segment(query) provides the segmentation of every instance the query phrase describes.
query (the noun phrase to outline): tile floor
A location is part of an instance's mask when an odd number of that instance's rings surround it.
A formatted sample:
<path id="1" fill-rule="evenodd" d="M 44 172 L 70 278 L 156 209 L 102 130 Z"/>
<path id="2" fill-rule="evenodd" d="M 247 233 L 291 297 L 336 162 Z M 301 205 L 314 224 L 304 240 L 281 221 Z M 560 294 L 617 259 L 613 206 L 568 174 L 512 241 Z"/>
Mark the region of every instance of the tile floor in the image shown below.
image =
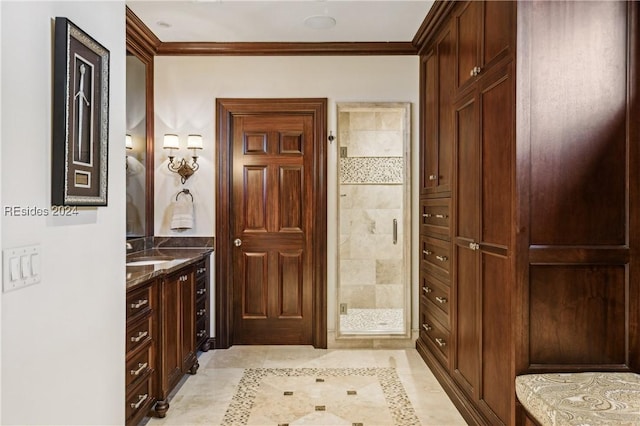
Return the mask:
<path id="1" fill-rule="evenodd" d="M 404 324 L 403 309 L 387 309 L 383 308 L 371 309 L 363 309 L 353 308 L 348 310 L 348 314 L 340 314 L 340 332 L 347 334 L 369 334 L 374 333 L 387 334 L 402 334 L 404 331 Z"/>
<path id="2" fill-rule="evenodd" d="M 452 426 L 466 424 L 415 349 L 365 349 L 315 349 L 309 346 L 234 346 L 226 350 L 212 350 L 199 356 L 200 368 L 196 375 L 185 377 L 170 400 L 170 408 L 165 419 L 151 418 L 147 426 L 174 425 L 216 425 L 233 426 L 240 425 L 271 426 L 298 425 L 397 426 L 424 425 Z"/>

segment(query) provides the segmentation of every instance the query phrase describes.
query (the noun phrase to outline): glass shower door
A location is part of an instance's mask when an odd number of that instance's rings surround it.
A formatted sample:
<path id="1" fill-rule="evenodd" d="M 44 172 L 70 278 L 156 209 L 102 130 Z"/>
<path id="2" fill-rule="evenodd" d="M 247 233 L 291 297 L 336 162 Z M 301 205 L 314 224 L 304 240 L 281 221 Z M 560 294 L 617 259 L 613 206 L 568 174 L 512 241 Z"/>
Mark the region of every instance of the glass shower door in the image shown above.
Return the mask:
<path id="1" fill-rule="evenodd" d="M 410 335 L 410 274 L 409 155 L 409 103 L 338 104 L 339 174 L 338 178 L 339 210 L 338 291 L 338 337 L 352 335 Z"/>

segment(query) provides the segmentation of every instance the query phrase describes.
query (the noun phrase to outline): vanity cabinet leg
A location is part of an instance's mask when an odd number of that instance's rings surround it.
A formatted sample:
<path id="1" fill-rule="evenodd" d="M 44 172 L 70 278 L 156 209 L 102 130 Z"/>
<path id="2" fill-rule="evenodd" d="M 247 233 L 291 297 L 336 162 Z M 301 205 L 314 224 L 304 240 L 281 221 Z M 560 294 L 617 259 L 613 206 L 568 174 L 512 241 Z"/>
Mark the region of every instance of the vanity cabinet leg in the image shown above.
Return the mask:
<path id="1" fill-rule="evenodd" d="M 210 350 L 211 344 L 208 338 L 207 340 L 203 342 L 200 348 L 201 351 L 203 352 L 207 352 Z"/>
<path id="2" fill-rule="evenodd" d="M 156 412 L 157 417 L 162 418 L 164 418 L 169 408 L 169 404 L 167 400 L 161 400 L 156 403 L 154 411 Z"/>
<path id="3" fill-rule="evenodd" d="M 199 362 L 196 360 L 189 370 L 189 374 L 195 375 L 197 372 L 199 368 Z"/>

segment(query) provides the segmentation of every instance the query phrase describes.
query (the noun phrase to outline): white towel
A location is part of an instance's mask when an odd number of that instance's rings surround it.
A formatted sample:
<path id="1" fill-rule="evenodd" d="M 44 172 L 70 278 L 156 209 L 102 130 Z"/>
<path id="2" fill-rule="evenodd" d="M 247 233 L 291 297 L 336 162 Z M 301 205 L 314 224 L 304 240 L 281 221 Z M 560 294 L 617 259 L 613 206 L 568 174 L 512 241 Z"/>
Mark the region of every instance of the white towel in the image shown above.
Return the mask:
<path id="1" fill-rule="evenodd" d="M 194 214 L 193 202 L 187 196 L 183 196 L 178 198 L 173 204 L 173 213 L 171 223 L 171 229 L 174 230 L 181 231 L 193 228 Z"/>

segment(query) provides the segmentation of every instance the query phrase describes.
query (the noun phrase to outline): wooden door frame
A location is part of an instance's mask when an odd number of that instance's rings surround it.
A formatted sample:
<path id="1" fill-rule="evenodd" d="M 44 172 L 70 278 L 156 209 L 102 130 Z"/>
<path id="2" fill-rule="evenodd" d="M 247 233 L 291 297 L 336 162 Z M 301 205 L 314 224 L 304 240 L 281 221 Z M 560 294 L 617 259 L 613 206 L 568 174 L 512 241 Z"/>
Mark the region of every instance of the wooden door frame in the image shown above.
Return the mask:
<path id="1" fill-rule="evenodd" d="M 216 101 L 216 147 L 218 171 L 216 175 L 215 301 L 215 348 L 227 348 L 231 346 L 233 331 L 232 237 L 229 225 L 232 217 L 232 153 L 233 120 L 234 116 L 278 113 L 287 114 L 304 114 L 313 116 L 314 147 L 313 156 L 313 205 L 309 207 L 314 211 L 314 229 L 312 233 L 313 247 L 312 257 L 313 267 L 313 287 L 312 340 L 314 348 L 327 348 L 327 284 L 326 275 L 327 253 L 327 159 L 326 155 L 327 127 L 327 98 L 278 99 L 272 98 L 259 99 L 219 98 Z"/>

